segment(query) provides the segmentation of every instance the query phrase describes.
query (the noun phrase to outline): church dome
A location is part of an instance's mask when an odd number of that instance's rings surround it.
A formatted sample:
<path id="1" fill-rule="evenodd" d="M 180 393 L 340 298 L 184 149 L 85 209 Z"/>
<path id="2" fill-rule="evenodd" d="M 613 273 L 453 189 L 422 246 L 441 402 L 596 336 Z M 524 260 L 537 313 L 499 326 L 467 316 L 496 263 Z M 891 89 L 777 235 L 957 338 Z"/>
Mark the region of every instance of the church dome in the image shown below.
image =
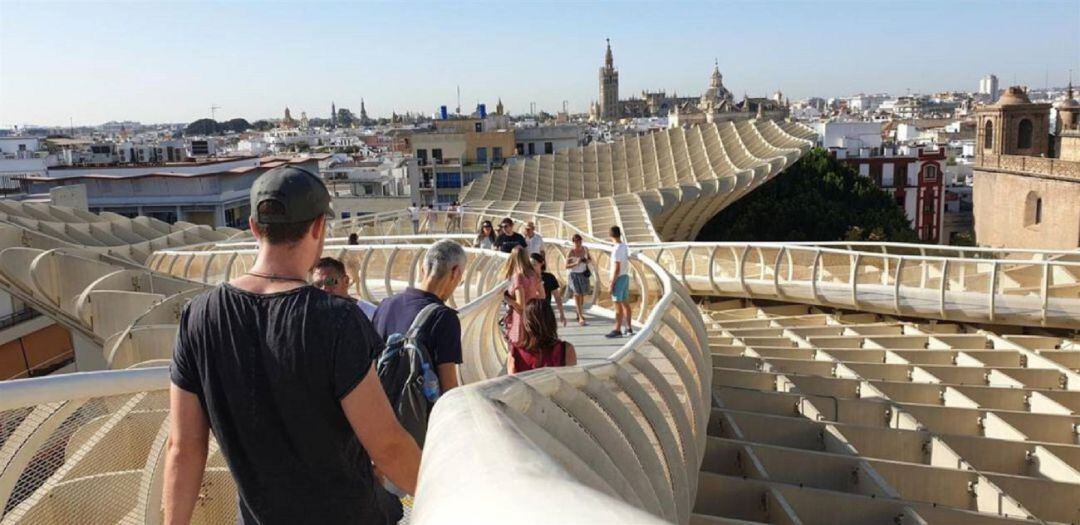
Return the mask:
<path id="1" fill-rule="evenodd" d="M 1012 86 L 1007 88 L 1004 93 L 995 105 L 1000 107 L 1005 106 L 1023 104 L 1032 104 L 1026 92 L 1020 86 Z"/>

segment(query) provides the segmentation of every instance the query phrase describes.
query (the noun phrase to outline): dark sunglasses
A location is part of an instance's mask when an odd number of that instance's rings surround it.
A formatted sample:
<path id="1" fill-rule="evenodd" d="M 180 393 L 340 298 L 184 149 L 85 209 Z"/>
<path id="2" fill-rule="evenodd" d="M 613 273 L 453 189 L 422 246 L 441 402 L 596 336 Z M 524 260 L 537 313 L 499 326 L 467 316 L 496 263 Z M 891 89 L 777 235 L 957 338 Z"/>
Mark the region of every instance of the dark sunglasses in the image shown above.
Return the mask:
<path id="1" fill-rule="evenodd" d="M 335 277 L 326 277 L 326 278 L 312 282 L 312 285 L 318 287 L 332 287 L 337 285 L 341 280 Z"/>

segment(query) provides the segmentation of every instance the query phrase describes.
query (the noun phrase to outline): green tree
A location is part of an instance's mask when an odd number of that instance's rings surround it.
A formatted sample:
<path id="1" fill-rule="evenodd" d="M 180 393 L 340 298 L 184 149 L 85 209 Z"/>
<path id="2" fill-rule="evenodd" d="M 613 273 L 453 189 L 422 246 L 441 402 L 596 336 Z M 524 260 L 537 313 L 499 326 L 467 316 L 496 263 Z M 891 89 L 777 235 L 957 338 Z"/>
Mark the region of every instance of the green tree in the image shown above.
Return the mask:
<path id="1" fill-rule="evenodd" d="M 800 241 L 871 240 L 901 242 L 917 242 L 917 238 L 902 210 L 890 195 L 876 186 L 872 180 L 858 175 L 852 168 L 830 156 L 825 150 L 818 148 L 808 153 L 783 173 L 730 205 L 710 220 L 698 235 L 697 241 Z"/>
<path id="2" fill-rule="evenodd" d="M 219 132 L 219 123 L 212 119 L 204 118 L 190 123 L 184 128 L 184 136 L 197 135 L 211 135 Z"/>
<path id="3" fill-rule="evenodd" d="M 340 127 L 350 127 L 357 122 L 357 118 L 349 109 L 345 108 L 338 108 L 337 113 L 337 125 Z"/>
<path id="4" fill-rule="evenodd" d="M 266 120 L 258 120 L 252 123 L 251 127 L 257 131 L 268 131 L 274 128 L 273 124 Z"/>
<path id="5" fill-rule="evenodd" d="M 228 131 L 239 133 L 245 132 L 253 126 L 248 121 L 242 118 L 235 118 L 220 124 L 219 128 L 221 132 Z"/>

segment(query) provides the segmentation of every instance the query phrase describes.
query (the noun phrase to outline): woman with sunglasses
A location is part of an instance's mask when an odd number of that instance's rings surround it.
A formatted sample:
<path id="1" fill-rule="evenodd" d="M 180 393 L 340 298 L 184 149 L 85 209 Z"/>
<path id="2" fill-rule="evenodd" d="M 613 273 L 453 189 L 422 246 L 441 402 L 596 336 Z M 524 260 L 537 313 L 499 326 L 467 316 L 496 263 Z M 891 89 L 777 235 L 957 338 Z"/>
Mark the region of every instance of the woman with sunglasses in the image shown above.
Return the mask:
<path id="1" fill-rule="evenodd" d="M 482 225 L 473 244 L 473 247 L 484 249 L 494 249 L 494 244 L 496 237 L 491 221 L 485 220 Z"/>

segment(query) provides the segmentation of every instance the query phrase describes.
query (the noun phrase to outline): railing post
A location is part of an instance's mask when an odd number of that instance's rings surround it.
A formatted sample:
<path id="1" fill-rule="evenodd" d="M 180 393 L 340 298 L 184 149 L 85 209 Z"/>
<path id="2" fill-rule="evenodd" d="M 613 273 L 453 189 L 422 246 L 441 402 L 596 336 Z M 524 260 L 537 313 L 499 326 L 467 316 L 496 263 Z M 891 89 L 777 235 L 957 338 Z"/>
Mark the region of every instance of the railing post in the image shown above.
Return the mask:
<path id="1" fill-rule="evenodd" d="M 994 321 L 996 299 L 995 298 L 995 293 L 996 283 L 998 276 L 998 263 L 997 259 L 992 261 L 991 273 L 989 281 L 988 300 L 988 308 L 989 306 L 988 318 L 990 322 Z"/>
<path id="2" fill-rule="evenodd" d="M 692 289 L 690 285 L 687 278 L 687 261 L 688 257 L 691 252 L 691 247 L 687 245 L 684 249 L 684 252 L 681 263 L 681 275 L 682 281 L 685 287 L 689 290 Z"/>
<path id="3" fill-rule="evenodd" d="M 716 256 L 719 250 L 719 246 L 714 246 L 711 251 L 708 264 L 708 275 L 711 287 L 714 292 L 718 295 L 720 295 L 720 291 L 716 283 L 715 278 L 714 271 L 714 267 Z"/>
<path id="4" fill-rule="evenodd" d="M 749 298 L 750 292 L 745 280 L 745 261 L 750 249 L 750 245 L 744 245 L 743 250 L 740 256 L 737 267 L 737 278 L 739 281 L 740 285 L 744 292 Z"/>
<path id="5" fill-rule="evenodd" d="M 1044 327 L 1047 323 L 1048 310 L 1049 290 L 1049 286 L 1051 278 L 1051 272 L 1050 263 L 1047 261 L 1042 261 L 1043 272 L 1040 292 L 1041 306 L 1041 323 Z"/>
<path id="6" fill-rule="evenodd" d="M 942 258 L 942 273 L 939 294 L 939 314 L 942 319 L 947 319 L 945 303 L 945 298 L 948 279 L 947 280 L 949 264 L 949 258 Z"/>
<path id="7" fill-rule="evenodd" d="M 774 264 L 774 272 L 773 280 L 774 290 L 777 297 L 784 297 L 785 294 L 781 291 L 779 284 L 780 267 L 781 261 L 785 254 L 786 250 L 786 246 L 781 246 L 777 253 L 777 255 Z"/>
<path id="8" fill-rule="evenodd" d="M 902 255 L 895 266 L 894 289 L 894 310 L 897 314 L 901 313 L 900 298 L 900 292 L 902 280 L 902 270 L 906 260 Z"/>
<path id="9" fill-rule="evenodd" d="M 858 273 L 858 268 L 861 258 L 861 253 L 857 252 L 854 252 L 852 266 L 850 271 L 851 301 L 852 306 L 856 308 L 858 307 L 857 289 Z"/>
<path id="10" fill-rule="evenodd" d="M 820 271 L 820 264 L 822 252 L 820 248 L 815 248 L 815 252 L 811 270 L 811 277 L 810 275 L 811 282 L 812 296 L 815 301 L 819 303 L 821 302 L 818 290 L 818 278 Z"/>

